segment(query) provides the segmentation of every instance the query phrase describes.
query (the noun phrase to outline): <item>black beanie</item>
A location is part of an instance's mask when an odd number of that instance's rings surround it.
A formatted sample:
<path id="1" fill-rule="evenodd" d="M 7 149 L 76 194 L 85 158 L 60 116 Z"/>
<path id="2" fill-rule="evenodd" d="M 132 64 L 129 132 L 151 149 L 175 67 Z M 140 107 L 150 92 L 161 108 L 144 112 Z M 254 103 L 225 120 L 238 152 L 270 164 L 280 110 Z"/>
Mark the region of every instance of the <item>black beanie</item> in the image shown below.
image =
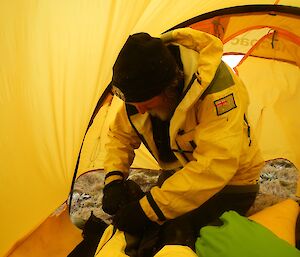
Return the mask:
<path id="1" fill-rule="evenodd" d="M 114 93 L 127 102 L 140 102 L 148 100 L 160 94 L 165 87 L 175 78 L 177 65 L 175 59 L 169 50 L 164 44 L 161 39 L 152 37 L 146 33 L 138 33 L 130 36 L 125 43 L 119 54 L 113 67 L 113 73 L 112 84 L 114 87 Z"/>

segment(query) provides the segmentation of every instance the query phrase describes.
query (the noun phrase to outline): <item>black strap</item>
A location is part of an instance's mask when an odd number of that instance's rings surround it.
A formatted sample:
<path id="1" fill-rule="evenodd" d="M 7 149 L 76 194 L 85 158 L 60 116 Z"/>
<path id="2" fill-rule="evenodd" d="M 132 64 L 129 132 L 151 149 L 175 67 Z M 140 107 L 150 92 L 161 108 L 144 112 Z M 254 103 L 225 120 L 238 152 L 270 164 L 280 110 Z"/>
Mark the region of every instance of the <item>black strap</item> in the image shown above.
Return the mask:
<path id="1" fill-rule="evenodd" d="M 251 146 L 252 140 L 251 139 L 250 126 L 247 119 L 246 115 L 244 113 L 244 120 L 247 125 L 247 130 L 249 141 L 249 146 Z"/>
<path id="2" fill-rule="evenodd" d="M 124 179 L 124 174 L 120 171 L 112 171 L 108 173 L 107 173 L 105 177 L 106 180 L 107 178 L 115 175 L 122 176 Z"/>
<path id="3" fill-rule="evenodd" d="M 193 151 L 188 151 L 181 149 L 181 148 L 176 140 L 175 141 L 178 149 L 172 149 L 173 152 L 177 152 L 181 154 L 184 159 L 188 162 L 190 161 L 186 155 L 184 154 L 187 153 L 193 153 Z"/>
<path id="4" fill-rule="evenodd" d="M 152 195 L 151 196 L 151 192 L 148 192 L 146 195 L 148 201 L 150 205 L 158 217 L 160 221 L 165 221 L 166 219 L 166 218 L 163 213 L 158 206 L 155 201 Z"/>

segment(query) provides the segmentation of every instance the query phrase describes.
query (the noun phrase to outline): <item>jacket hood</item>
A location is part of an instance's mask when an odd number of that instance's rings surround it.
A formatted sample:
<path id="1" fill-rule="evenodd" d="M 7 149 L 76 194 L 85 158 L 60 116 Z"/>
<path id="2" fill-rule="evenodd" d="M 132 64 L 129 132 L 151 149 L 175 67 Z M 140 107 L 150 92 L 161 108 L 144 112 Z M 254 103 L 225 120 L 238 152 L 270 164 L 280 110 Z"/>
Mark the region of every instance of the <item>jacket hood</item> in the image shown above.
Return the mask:
<path id="1" fill-rule="evenodd" d="M 183 28 L 181 29 L 177 29 L 166 33 L 161 36 L 161 38 L 165 44 L 175 44 L 179 45 L 185 74 L 188 78 L 185 77 L 185 86 L 182 100 L 177 107 L 171 120 L 170 129 L 170 135 L 175 135 L 184 121 L 186 111 L 193 106 L 195 102 L 199 100 L 204 91 L 205 91 L 212 81 L 221 62 L 221 58 L 223 53 L 223 45 L 220 39 L 207 33 L 189 28 Z"/>
<path id="2" fill-rule="evenodd" d="M 217 69 L 221 61 L 223 53 L 223 45 L 220 39 L 210 34 L 199 31 L 189 28 L 184 28 L 180 29 L 177 29 L 166 33 L 161 36 L 162 41 L 167 44 L 170 43 L 174 44 L 178 44 L 189 49 L 196 51 L 198 54 L 198 66 L 195 74 L 199 83 L 204 91 L 208 86 L 214 77 Z"/>

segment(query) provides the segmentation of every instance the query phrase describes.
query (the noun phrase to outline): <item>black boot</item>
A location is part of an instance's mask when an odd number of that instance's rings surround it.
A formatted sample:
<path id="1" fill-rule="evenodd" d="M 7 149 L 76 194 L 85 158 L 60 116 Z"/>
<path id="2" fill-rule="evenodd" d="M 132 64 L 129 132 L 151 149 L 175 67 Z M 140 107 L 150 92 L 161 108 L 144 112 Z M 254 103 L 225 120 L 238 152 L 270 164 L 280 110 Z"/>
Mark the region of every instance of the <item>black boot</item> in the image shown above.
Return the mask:
<path id="1" fill-rule="evenodd" d="M 104 232 L 108 225 L 103 221 L 99 218 L 97 218 L 91 211 L 91 214 L 84 226 L 82 234 L 83 235 L 83 239 L 73 250 L 68 256 L 69 257 L 94 257 L 96 251 L 100 240 Z"/>

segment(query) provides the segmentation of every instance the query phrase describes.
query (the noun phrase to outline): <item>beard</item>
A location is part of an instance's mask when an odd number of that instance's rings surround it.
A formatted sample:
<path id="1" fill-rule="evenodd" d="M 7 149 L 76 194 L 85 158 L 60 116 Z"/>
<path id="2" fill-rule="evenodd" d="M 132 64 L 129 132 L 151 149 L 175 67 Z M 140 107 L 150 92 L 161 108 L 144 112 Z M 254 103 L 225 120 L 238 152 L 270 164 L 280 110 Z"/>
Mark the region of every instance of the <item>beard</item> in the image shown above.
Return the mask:
<path id="1" fill-rule="evenodd" d="M 165 96 L 164 101 L 164 105 L 156 108 L 152 108 L 152 109 L 148 111 L 151 116 L 158 118 L 163 121 L 167 121 L 171 119 L 176 108 L 178 104 L 179 95 L 178 97 L 176 94 L 176 97 L 171 97 Z"/>
<path id="2" fill-rule="evenodd" d="M 153 110 L 149 111 L 149 114 L 154 117 L 158 118 L 163 121 L 165 121 L 170 120 L 172 116 L 170 112 L 168 112 L 165 110 Z"/>

